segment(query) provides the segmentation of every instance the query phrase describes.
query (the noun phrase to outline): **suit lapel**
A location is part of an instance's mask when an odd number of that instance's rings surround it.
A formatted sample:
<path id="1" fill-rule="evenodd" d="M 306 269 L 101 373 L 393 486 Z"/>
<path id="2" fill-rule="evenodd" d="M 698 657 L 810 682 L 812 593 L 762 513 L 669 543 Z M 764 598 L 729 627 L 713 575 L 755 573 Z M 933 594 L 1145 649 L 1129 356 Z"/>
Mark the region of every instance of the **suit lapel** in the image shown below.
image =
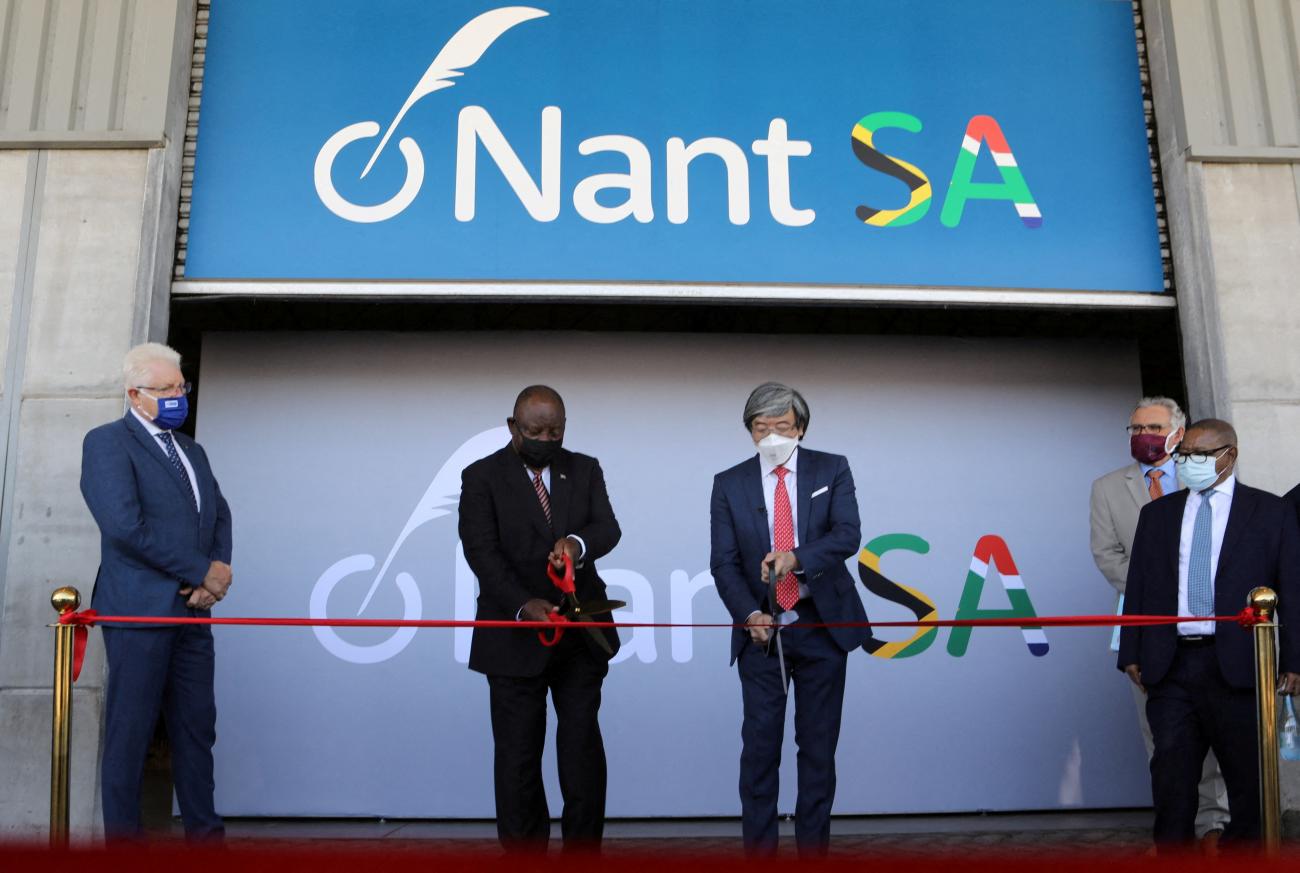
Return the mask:
<path id="1" fill-rule="evenodd" d="M 1125 481 L 1138 509 L 1150 502 L 1150 495 L 1146 485 L 1145 477 L 1139 465 L 1135 464 L 1128 469 Z"/>
<path id="2" fill-rule="evenodd" d="M 1232 551 L 1244 532 L 1248 528 L 1251 517 L 1257 505 L 1256 496 L 1250 488 L 1244 488 L 1238 481 L 1230 506 L 1226 529 L 1220 549 L 1219 561 L 1216 567 L 1216 575 L 1221 572 Z"/>
<path id="3" fill-rule="evenodd" d="M 1166 555 L 1174 583 L 1175 599 L 1178 585 L 1179 563 L 1179 556 L 1181 540 L 1182 521 L 1189 493 L 1185 490 L 1179 490 L 1173 498 L 1168 501 L 1168 518 L 1165 522 L 1169 540 L 1166 550 Z M 1174 608 L 1176 611 L 1176 599 Z"/>
<path id="4" fill-rule="evenodd" d="M 542 535 L 553 542 L 553 532 L 547 520 L 531 478 L 531 474 L 526 470 L 523 462 L 508 445 L 502 452 L 501 457 L 504 478 L 509 482 L 523 511 Z"/>
<path id="5" fill-rule="evenodd" d="M 745 466 L 741 480 L 743 490 L 741 512 L 747 514 L 751 519 L 753 534 L 762 545 L 764 554 L 771 549 L 771 539 L 762 484 L 762 471 L 756 455 Z"/>
<path id="6" fill-rule="evenodd" d="M 799 545 L 805 545 L 808 541 L 807 535 L 810 510 L 811 491 L 816 480 L 816 465 L 812 456 L 799 449 L 799 461 L 796 473 L 796 490 L 798 539 Z"/>
<path id="7" fill-rule="evenodd" d="M 194 511 L 194 502 L 184 484 L 180 478 L 180 474 L 171 463 L 158 440 L 144 428 L 131 412 L 127 412 L 124 418 L 127 429 L 142 447 L 146 455 L 153 459 L 162 469 L 166 478 L 171 481 L 185 499 L 188 506 Z"/>
<path id="8" fill-rule="evenodd" d="M 557 454 L 550 468 L 551 489 L 550 496 L 552 515 L 552 531 L 557 538 L 568 534 L 568 522 L 572 490 L 570 457 L 567 452 L 562 451 Z"/>

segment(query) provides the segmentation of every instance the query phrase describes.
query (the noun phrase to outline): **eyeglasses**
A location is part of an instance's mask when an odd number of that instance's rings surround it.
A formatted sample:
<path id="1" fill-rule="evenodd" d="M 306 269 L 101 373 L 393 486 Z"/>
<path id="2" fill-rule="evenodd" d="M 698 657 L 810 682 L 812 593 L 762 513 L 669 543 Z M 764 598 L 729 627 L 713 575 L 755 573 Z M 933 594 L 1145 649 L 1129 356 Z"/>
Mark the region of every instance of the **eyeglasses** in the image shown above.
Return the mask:
<path id="1" fill-rule="evenodd" d="M 192 389 L 192 382 L 186 381 L 180 385 L 160 386 L 161 387 L 147 386 L 135 386 L 137 390 L 148 391 L 156 394 L 173 396 L 190 394 Z"/>
<path id="2" fill-rule="evenodd" d="M 783 436 L 788 436 L 797 430 L 798 426 L 787 422 L 780 422 L 773 428 L 761 423 L 756 423 L 751 426 L 751 433 L 756 436 L 763 437 L 773 432 Z"/>
<path id="3" fill-rule="evenodd" d="M 1149 424 L 1147 425 L 1130 425 L 1126 427 L 1126 431 L 1131 435 L 1153 434 L 1158 435 L 1165 431 L 1169 427 L 1166 425 Z"/>
<path id="4" fill-rule="evenodd" d="M 1198 463 L 1203 463 L 1208 460 L 1214 458 L 1218 458 L 1218 453 L 1233 447 L 1230 445 L 1225 445 L 1214 449 L 1191 452 L 1184 452 L 1180 447 L 1176 449 L 1171 453 L 1176 464 L 1185 464 L 1190 461 Z"/>

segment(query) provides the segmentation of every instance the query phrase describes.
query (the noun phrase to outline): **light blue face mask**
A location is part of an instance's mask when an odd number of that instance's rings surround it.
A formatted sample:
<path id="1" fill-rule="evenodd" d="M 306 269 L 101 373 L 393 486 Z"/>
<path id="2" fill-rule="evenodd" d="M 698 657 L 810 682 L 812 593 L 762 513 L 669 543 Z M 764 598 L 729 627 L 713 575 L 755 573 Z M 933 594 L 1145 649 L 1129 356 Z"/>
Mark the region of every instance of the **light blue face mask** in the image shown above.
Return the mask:
<path id="1" fill-rule="evenodd" d="M 1217 456 L 1211 456 L 1202 460 L 1180 460 L 1176 465 L 1176 475 L 1182 485 L 1192 491 L 1199 492 L 1209 488 L 1217 481 L 1221 474 L 1216 468 Z"/>

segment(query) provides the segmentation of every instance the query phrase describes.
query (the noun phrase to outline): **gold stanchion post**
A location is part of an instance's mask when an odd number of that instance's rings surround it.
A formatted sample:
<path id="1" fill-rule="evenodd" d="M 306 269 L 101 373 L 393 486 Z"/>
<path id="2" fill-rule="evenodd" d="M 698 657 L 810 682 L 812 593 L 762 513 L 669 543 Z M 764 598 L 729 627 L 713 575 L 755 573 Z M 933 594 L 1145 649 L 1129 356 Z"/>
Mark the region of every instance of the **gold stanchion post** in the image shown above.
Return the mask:
<path id="1" fill-rule="evenodd" d="M 69 802 L 73 667 L 75 634 L 76 628 L 71 625 L 55 625 L 55 657 L 53 683 L 50 813 L 50 848 L 67 848 L 69 844 Z M 61 587 L 52 593 L 51 604 L 60 616 L 76 610 L 80 604 L 80 593 L 73 587 Z"/>
<path id="2" fill-rule="evenodd" d="M 1261 834 L 1265 851 L 1271 855 L 1280 851 L 1281 817 L 1279 759 L 1277 727 L 1277 628 L 1276 619 L 1277 595 L 1271 588 L 1257 587 L 1248 594 L 1248 604 L 1258 612 L 1263 621 L 1253 627 L 1256 661 L 1255 670 L 1257 705 L 1257 728 L 1259 751 Z"/>

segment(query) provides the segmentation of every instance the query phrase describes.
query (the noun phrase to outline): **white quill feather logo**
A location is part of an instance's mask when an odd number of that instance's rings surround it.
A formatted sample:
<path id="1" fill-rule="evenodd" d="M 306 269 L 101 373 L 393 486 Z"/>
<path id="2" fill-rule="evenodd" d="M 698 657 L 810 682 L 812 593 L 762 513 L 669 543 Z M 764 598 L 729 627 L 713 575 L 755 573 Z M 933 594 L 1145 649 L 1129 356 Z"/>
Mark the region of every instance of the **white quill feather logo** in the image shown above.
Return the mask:
<path id="1" fill-rule="evenodd" d="M 438 53 L 387 128 L 361 174 L 362 180 L 366 177 L 385 148 L 400 122 L 417 102 L 431 93 L 454 86 L 456 77 L 463 75 L 463 70 L 478 62 L 489 47 L 506 31 L 521 23 L 549 15 L 545 11 L 531 7 L 513 6 L 490 10 L 470 20 L 453 35 Z M 339 130 L 327 140 L 318 153 L 314 168 L 315 187 L 322 203 L 339 217 L 358 223 L 380 222 L 393 217 L 407 208 L 418 194 L 424 178 L 424 159 L 420 148 L 411 137 L 403 137 L 397 145 L 407 164 L 406 178 L 398 193 L 385 202 L 369 206 L 355 204 L 342 197 L 334 186 L 332 172 L 334 162 L 343 148 L 356 141 L 379 135 L 380 125 L 372 120 L 354 123 Z"/>
<path id="2" fill-rule="evenodd" d="M 508 428 L 496 427 L 479 433 L 462 444 L 442 465 L 404 525 L 375 576 L 357 612 L 358 616 L 366 609 L 401 547 L 415 530 L 436 519 L 450 514 L 459 500 L 461 473 L 469 464 L 498 450 L 510 440 Z M 344 641 L 331 627 L 313 627 L 316 637 L 329 652 L 342 660 L 362 664 L 376 663 L 390 659 L 404 649 L 415 635 L 416 628 L 400 628 L 382 642 L 369 646 Z M 347 577 L 372 570 L 376 562 L 373 554 L 354 554 L 340 560 L 325 570 L 314 585 L 310 596 L 309 615 L 313 618 L 328 618 L 328 603 L 333 590 Z M 422 616 L 422 598 L 417 583 L 408 572 L 397 573 L 394 581 L 403 601 L 403 620 L 419 620 Z"/>

